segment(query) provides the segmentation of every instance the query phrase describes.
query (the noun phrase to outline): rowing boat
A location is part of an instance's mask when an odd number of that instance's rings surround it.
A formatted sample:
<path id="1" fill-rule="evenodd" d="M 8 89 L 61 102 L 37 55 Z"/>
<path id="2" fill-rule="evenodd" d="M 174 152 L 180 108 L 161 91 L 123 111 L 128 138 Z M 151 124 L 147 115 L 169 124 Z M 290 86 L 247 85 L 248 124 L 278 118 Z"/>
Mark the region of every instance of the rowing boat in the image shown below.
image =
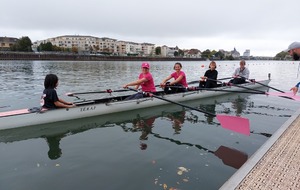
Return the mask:
<path id="1" fill-rule="evenodd" d="M 142 109 L 157 106 L 168 104 L 169 102 L 159 99 L 151 97 L 147 97 L 139 99 L 133 100 L 124 100 L 127 96 L 118 96 L 109 98 L 90 100 L 84 100 L 80 102 L 76 102 L 77 107 L 69 108 L 63 108 L 51 110 L 31 109 L 23 109 L 4 112 L 0 112 L 0 124 L 1 122 L 0 130 L 7 129 L 16 128 L 34 125 L 57 122 L 66 120 L 70 120 L 89 117 L 133 110 L 138 109 Z M 160 96 L 166 99 L 176 102 L 182 102 L 195 100 L 228 94 L 231 90 L 235 92 L 241 92 L 246 90 L 244 89 L 254 89 L 262 87 L 260 84 L 254 83 L 246 83 L 239 86 L 241 87 L 233 86 L 222 86 L 215 89 L 220 91 L 197 90 L 174 94 L 160 95 Z M 266 85 L 271 81 L 269 80 L 263 80 L 259 82 Z"/>

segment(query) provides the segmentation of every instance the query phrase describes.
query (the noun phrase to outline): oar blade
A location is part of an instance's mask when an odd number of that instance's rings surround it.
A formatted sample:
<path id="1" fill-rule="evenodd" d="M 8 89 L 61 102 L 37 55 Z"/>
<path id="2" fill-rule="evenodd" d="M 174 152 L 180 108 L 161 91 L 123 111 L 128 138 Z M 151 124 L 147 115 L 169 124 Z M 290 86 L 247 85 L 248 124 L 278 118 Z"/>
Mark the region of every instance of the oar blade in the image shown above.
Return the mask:
<path id="1" fill-rule="evenodd" d="M 277 92 L 267 92 L 267 95 L 281 97 L 291 99 L 298 101 L 300 101 L 300 96 L 298 95 L 294 95 L 293 92 L 283 92 L 285 93 Z"/>
<path id="2" fill-rule="evenodd" d="M 249 136 L 250 136 L 250 124 L 249 119 L 241 117 L 225 115 L 221 114 L 218 114 L 216 117 L 220 123 L 223 128 L 242 134 Z"/>

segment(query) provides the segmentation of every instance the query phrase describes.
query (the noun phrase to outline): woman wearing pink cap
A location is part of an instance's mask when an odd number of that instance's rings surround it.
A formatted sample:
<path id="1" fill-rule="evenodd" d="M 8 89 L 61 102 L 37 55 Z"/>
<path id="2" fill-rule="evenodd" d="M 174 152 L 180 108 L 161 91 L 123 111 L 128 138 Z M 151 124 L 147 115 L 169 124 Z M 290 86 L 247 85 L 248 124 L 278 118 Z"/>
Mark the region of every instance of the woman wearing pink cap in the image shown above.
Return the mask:
<path id="1" fill-rule="evenodd" d="M 186 76 L 184 72 L 180 70 L 182 69 L 182 67 L 181 63 L 177 62 L 176 64 L 175 62 L 174 68 L 175 72 L 171 74 L 171 75 L 164 79 L 160 85 L 162 86 L 160 87 L 164 87 L 164 91 L 167 93 L 185 92 L 187 87 L 188 87 L 186 80 Z M 174 78 L 175 79 L 171 82 L 166 82 L 172 78 Z"/>
<path id="2" fill-rule="evenodd" d="M 129 83 L 123 86 L 125 88 L 127 88 L 129 86 L 135 86 L 135 89 L 138 89 L 140 85 L 142 87 L 142 91 L 145 92 L 156 92 L 156 90 L 153 79 L 152 75 L 149 71 L 150 67 L 149 63 L 145 62 L 143 62 L 141 68 L 142 66 L 142 72 L 139 76 L 139 79 L 135 81 Z M 126 98 L 126 100 L 142 98 L 143 97 L 143 93 L 138 93 L 136 94 L 135 94 Z"/>

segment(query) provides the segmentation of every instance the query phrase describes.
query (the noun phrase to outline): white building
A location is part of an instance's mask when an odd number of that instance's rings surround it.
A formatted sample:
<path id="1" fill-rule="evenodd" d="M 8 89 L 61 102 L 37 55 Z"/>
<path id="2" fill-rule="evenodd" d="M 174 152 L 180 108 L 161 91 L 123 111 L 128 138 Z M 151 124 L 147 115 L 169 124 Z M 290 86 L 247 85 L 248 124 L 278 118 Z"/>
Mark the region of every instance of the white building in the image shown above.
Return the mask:
<path id="1" fill-rule="evenodd" d="M 178 47 L 177 46 L 175 47 L 169 47 L 165 45 L 161 47 L 161 56 L 164 57 L 174 57 L 175 50 L 176 51 L 178 51 Z"/>
<path id="2" fill-rule="evenodd" d="M 233 58 L 239 58 L 240 56 L 240 54 L 236 49 L 235 47 L 234 50 L 231 51 L 231 54 Z"/>
<path id="3" fill-rule="evenodd" d="M 201 58 L 202 54 L 200 50 L 196 49 L 192 49 L 188 50 L 184 50 L 184 57 L 193 58 Z"/>
<path id="4" fill-rule="evenodd" d="M 80 52 L 83 51 L 93 53 L 112 53 L 124 56 L 129 54 L 149 56 L 155 53 L 155 45 L 148 43 L 141 43 L 122 41 L 118 41 L 115 39 L 105 37 L 101 38 L 90 36 L 68 35 L 60 36 L 43 40 L 37 41 L 33 43 L 32 47 L 36 52 L 38 47 L 41 43 L 45 44 L 49 42 L 58 47 L 68 49 L 75 49 Z"/>
<path id="5" fill-rule="evenodd" d="M 155 54 L 155 44 L 147 43 L 142 43 L 140 44 L 142 49 L 141 49 L 144 56 L 150 56 Z"/>
<path id="6" fill-rule="evenodd" d="M 44 44 L 48 42 L 51 42 L 53 46 L 54 45 L 61 48 L 71 49 L 73 48 L 77 48 L 78 51 L 93 51 L 98 44 L 99 47 L 100 38 L 95 37 L 91 36 L 87 36 L 71 35 L 67 35 L 63 36 L 60 36 L 52 38 L 49 38 L 45 40 L 41 40 L 33 43 L 32 49 L 36 50 L 38 46 L 42 43 Z"/>
<path id="7" fill-rule="evenodd" d="M 250 50 L 248 49 L 247 48 L 243 54 L 243 57 L 250 57 Z"/>

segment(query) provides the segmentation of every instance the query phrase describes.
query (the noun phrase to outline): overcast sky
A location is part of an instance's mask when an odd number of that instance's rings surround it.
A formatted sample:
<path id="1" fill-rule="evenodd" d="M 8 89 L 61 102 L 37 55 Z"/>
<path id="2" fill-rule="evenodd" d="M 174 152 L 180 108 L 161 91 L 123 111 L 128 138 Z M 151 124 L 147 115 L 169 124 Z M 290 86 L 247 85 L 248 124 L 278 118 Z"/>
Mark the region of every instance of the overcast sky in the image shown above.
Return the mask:
<path id="1" fill-rule="evenodd" d="M 49 1 L 35 0 L 1 0 L 0 23 L 0 36 L 16 37 L 29 36 L 32 41 L 40 40 L 63 35 L 88 35 L 100 37 L 108 37 L 128 41 L 153 43 L 157 45 L 177 46 L 182 49 L 196 48 L 202 51 L 207 49 L 214 50 L 231 50 L 235 47 L 241 54 L 247 49 L 251 50 L 251 55 L 258 56 L 274 56 L 279 52 L 287 48 L 289 44 L 295 41 L 300 41 L 300 26 L 298 22 L 300 18 L 299 0 L 248 0 L 151 0 L 54 0 Z"/>

